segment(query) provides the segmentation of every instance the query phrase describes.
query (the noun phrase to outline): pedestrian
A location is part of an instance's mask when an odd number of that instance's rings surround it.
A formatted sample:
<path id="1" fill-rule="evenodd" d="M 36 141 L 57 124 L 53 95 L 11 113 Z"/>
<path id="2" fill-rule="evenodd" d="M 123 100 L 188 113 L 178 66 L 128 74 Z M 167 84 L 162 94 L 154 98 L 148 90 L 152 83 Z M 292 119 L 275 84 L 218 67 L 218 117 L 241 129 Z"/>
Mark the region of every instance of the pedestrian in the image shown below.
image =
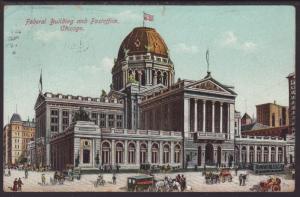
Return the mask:
<path id="1" fill-rule="evenodd" d="M 18 187 L 18 191 L 22 191 L 22 186 L 23 184 L 21 179 L 20 176 L 17 183 Z"/>
<path id="2" fill-rule="evenodd" d="M 238 172 L 238 166 L 236 166 L 235 169 L 235 176 L 237 176 Z"/>
<path id="3" fill-rule="evenodd" d="M 25 168 L 25 179 L 29 178 L 28 177 L 28 170 L 29 169 Z"/>
<path id="4" fill-rule="evenodd" d="M 242 184 L 242 180 L 243 182 L 242 178 L 242 174 L 239 175 L 239 179 L 240 187 Z"/>
<path id="5" fill-rule="evenodd" d="M 114 172 L 113 174 L 113 178 L 112 176 L 113 184 L 116 184 L 116 176 Z"/>
<path id="6" fill-rule="evenodd" d="M 17 191 L 18 187 L 18 181 L 16 177 L 13 183 L 12 191 Z"/>
<path id="7" fill-rule="evenodd" d="M 8 176 L 11 176 L 11 172 L 9 167 L 8 172 Z"/>
<path id="8" fill-rule="evenodd" d="M 41 177 L 42 181 L 42 185 L 45 185 L 46 183 L 45 173 L 44 175 L 43 173 Z"/>

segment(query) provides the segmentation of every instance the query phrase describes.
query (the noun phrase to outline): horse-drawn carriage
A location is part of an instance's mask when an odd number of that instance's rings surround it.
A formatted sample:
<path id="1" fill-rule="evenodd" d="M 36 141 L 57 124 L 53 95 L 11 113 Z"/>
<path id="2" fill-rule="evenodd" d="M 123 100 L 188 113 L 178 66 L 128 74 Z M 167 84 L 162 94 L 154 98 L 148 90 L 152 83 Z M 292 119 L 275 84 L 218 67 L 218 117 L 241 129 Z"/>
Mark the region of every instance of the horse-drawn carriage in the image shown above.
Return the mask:
<path id="1" fill-rule="evenodd" d="M 142 175 L 138 176 L 128 177 L 127 181 L 127 185 L 128 191 L 133 192 L 133 191 L 138 192 L 153 191 L 154 185 L 154 177 L 152 176 L 145 175 Z"/>
<path id="2" fill-rule="evenodd" d="M 207 172 L 209 173 L 205 173 L 205 180 L 206 184 L 209 184 L 220 183 L 220 178 L 218 173 L 212 172 Z"/>
<path id="3" fill-rule="evenodd" d="M 261 181 L 259 184 L 259 191 L 264 192 L 266 192 L 270 190 L 273 192 L 281 191 L 281 185 L 280 187 L 281 181 L 281 179 L 279 178 L 271 178 L 266 181 Z"/>
<path id="4" fill-rule="evenodd" d="M 224 183 L 225 181 L 232 182 L 232 176 L 230 172 L 230 169 L 226 168 L 225 168 L 221 169 L 221 170 L 219 175 L 222 182 Z"/>

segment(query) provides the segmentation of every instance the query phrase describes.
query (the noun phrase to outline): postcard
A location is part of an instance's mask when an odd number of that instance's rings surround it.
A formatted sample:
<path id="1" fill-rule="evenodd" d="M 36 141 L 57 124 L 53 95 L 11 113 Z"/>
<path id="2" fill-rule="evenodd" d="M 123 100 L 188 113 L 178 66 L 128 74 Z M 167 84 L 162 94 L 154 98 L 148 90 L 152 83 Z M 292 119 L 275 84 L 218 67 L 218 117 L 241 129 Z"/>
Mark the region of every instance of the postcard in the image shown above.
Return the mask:
<path id="1" fill-rule="evenodd" d="M 18 5 L 4 6 L 4 76 L 3 187 L 4 192 L 268 192 L 293 192 L 295 188 L 295 31 L 295 8 L 291 6 L 266 6 L 144 5 Z"/>

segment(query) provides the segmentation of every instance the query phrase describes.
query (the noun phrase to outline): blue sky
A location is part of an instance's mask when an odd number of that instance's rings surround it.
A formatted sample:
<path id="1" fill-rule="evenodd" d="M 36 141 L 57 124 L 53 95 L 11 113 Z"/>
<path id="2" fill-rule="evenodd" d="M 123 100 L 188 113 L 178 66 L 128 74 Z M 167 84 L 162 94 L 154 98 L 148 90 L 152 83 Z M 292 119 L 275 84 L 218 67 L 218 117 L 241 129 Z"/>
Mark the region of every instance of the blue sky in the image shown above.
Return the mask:
<path id="1" fill-rule="evenodd" d="M 205 52 L 209 47 L 210 55 L 210 69 L 214 78 L 224 84 L 234 86 L 238 96 L 236 100 L 236 110 L 243 112 L 247 111 L 250 115 L 255 114 L 255 105 L 276 100 L 278 104 L 288 105 L 288 83 L 286 76 L 295 70 L 295 11 L 293 6 L 106 6 L 5 6 L 4 21 L 4 124 L 16 109 L 23 119 L 34 117 L 34 106 L 38 93 L 38 84 L 41 67 L 43 71 L 43 90 L 58 93 L 96 97 L 100 95 L 101 89 L 109 90 L 113 60 L 117 55 L 120 44 L 125 37 L 134 27 L 142 26 L 142 15 L 143 11 L 154 15 L 154 22 L 146 22 L 146 26 L 155 28 L 164 39 L 169 48 L 172 60 L 175 66 L 175 77 L 195 80 L 203 78 L 206 74 Z M 100 19 L 116 19 L 119 23 L 105 24 L 88 24 L 80 25 L 74 24 L 71 26 L 81 26 L 84 31 L 76 32 L 61 31 L 59 25 L 49 25 L 50 18 L 87 19 L 95 18 Z M 46 19 L 47 23 L 43 25 L 26 25 L 26 19 Z"/>

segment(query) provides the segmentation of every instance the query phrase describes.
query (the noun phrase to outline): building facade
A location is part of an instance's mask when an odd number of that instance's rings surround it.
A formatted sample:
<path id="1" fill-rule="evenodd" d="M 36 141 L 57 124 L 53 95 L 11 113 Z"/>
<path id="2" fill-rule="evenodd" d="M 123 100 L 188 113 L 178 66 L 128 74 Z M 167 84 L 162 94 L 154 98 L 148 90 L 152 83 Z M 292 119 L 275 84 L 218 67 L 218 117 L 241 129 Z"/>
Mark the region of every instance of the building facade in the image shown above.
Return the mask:
<path id="1" fill-rule="evenodd" d="M 256 106 L 257 118 L 257 122 L 259 123 L 273 127 L 288 126 L 289 124 L 289 118 L 288 111 L 288 107 L 278 105 L 274 100 L 274 103 L 269 103 L 258 105 Z"/>
<path id="2" fill-rule="evenodd" d="M 241 121 L 241 125 L 247 125 L 253 123 L 253 119 L 249 116 L 251 115 L 249 115 L 246 113 L 245 113 L 242 118 Z"/>
<path id="3" fill-rule="evenodd" d="M 184 168 L 204 167 L 206 165 L 220 165 L 231 166 L 243 162 L 282 162 L 282 149 L 288 143 L 283 139 L 257 136 L 249 137 L 241 135 L 241 122 L 240 113 L 236 111 L 235 104 L 236 94 L 231 86 L 224 85 L 212 77 L 209 71 L 203 79 L 195 80 L 179 80 L 175 83 L 175 70 L 169 55 L 169 51 L 161 36 L 153 28 L 139 27 L 133 29 L 124 40 L 119 48 L 119 52 L 112 69 L 112 82 L 110 92 L 102 97 L 96 98 L 48 93 L 40 93 L 35 106 L 37 127 L 36 138 L 36 165 L 50 165 L 56 169 L 63 169 L 70 165 L 79 166 L 83 168 L 97 168 L 101 165 L 118 165 L 125 169 L 137 169 L 143 163 L 158 165 L 178 166 Z M 75 114 L 80 114 L 81 119 Z M 262 155 L 267 155 L 264 160 Z"/>
<path id="4" fill-rule="evenodd" d="M 20 160 L 26 158 L 27 158 L 27 144 L 30 140 L 34 138 L 35 132 L 35 124 L 34 120 L 30 121 L 29 120 L 25 121 L 22 121 L 21 116 L 16 113 L 12 115 L 12 116 L 9 123 L 4 127 L 3 134 L 3 158 L 4 163 L 8 165 L 16 164 L 22 161 Z"/>

